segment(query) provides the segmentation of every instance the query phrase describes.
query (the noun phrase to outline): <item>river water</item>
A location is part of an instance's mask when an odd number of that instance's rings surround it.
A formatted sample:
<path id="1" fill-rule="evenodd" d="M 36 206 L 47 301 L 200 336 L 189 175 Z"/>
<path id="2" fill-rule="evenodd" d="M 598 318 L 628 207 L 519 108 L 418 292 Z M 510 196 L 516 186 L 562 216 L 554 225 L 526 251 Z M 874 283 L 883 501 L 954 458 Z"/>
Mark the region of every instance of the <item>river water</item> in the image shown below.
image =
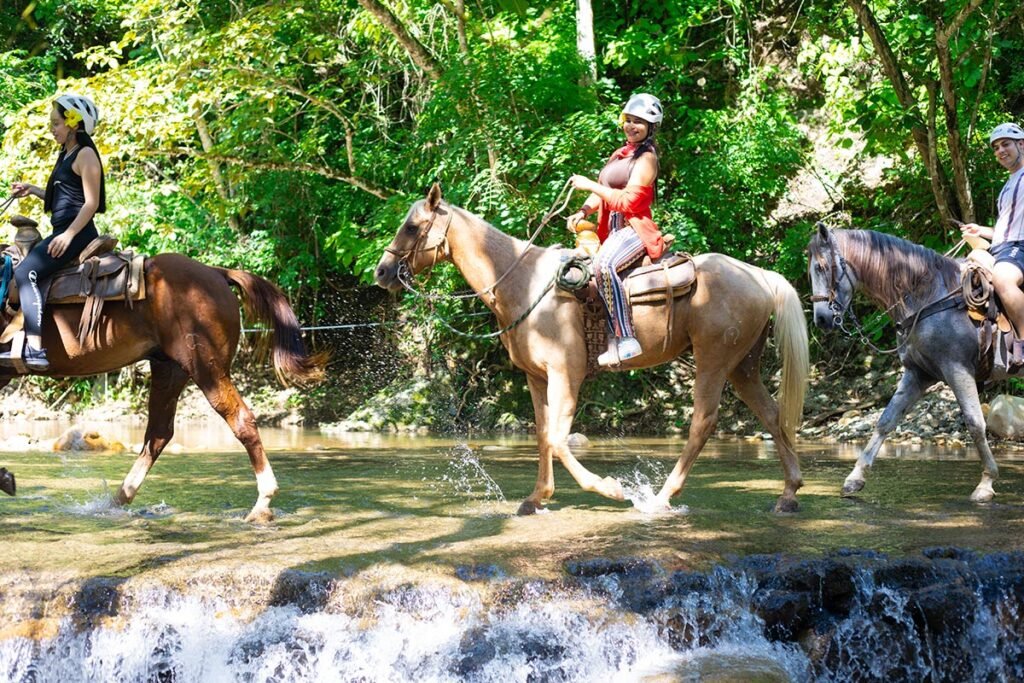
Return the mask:
<path id="1" fill-rule="evenodd" d="M 533 489 L 537 456 L 532 438 L 412 438 L 364 434 L 330 436 L 307 430 L 262 429 L 280 487 L 272 526 L 250 526 L 241 521 L 257 496 L 246 454 L 221 425 L 182 425 L 128 510 L 110 508 L 110 493 L 129 468 L 135 454 L 0 453 L 0 462 L 18 475 L 18 497 L 0 500 L 0 617 L 0 681 L 275 681 L 848 680 L 938 680 L 961 664 L 937 653 L 934 636 L 922 636 L 904 595 L 886 585 L 878 564 L 948 547 L 971 550 L 974 556 L 1023 550 L 1024 459 L 1010 448 L 996 453 L 1002 467 L 995 503 L 979 507 L 967 501 L 981 466 L 967 450 L 891 446 L 881 455 L 861 496 L 843 500 L 837 493 L 858 452 L 855 445 L 801 443 L 800 453 L 805 482 L 797 515 L 770 512 L 782 487 L 781 469 L 770 441 L 712 441 L 702 454 L 672 512 L 655 515 L 581 491 L 556 462 L 556 493 L 547 512 L 526 519 L 514 516 L 520 501 Z M 758 603 L 780 556 L 791 562 L 836 557 L 852 568 L 855 590 L 832 627 L 832 658 L 817 656 L 809 635 L 774 636 Z M 683 443 L 680 439 L 598 439 L 576 453 L 592 472 L 619 477 L 636 503 L 662 484 Z M 977 581 L 968 636 L 977 657 L 967 673 L 975 680 L 1013 680 L 1024 671 L 1024 656 L 1008 646 L 994 650 L 1020 622 L 1016 606 Z M 141 440 L 141 429 L 125 427 L 106 435 L 131 446 Z M 886 634 L 902 624 L 899 654 L 885 653 Z M 978 563 L 960 562 L 958 572 L 988 576 Z M 841 630 L 856 627 L 862 653 Z M 35 437 L 62 429 L 37 424 Z"/>

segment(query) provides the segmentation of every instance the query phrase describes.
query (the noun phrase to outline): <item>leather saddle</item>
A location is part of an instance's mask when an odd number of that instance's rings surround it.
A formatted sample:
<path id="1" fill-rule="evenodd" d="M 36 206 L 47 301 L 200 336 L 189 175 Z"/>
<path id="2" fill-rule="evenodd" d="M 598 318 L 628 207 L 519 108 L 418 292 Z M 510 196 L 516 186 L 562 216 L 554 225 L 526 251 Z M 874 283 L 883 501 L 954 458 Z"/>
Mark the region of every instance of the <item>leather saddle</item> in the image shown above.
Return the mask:
<path id="1" fill-rule="evenodd" d="M 663 347 L 668 349 L 674 326 L 674 305 L 663 305 L 691 293 L 696 280 L 695 264 L 690 254 L 683 252 L 667 252 L 653 263 L 647 255 L 638 265 L 629 268 L 621 273 L 628 296 L 630 305 L 663 306 L 666 324 Z M 575 297 L 583 308 L 584 333 L 587 350 L 587 377 L 592 376 L 605 369 L 598 365 L 597 358 L 607 347 L 608 324 L 606 312 L 592 276 L 585 286 L 570 292 L 559 289 L 558 294 L 562 296 Z M 666 241 L 667 248 L 672 241 Z"/>
<path id="2" fill-rule="evenodd" d="M 133 302 L 146 297 L 144 273 L 145 254 L 135 254 L 132 250 L 116 251 L 117 239 L 108 235 L 101 235 L 88 244 L 74 263 L 56 272 L 45 286 L 44 298 L 48 304 L 84 304 L 78 332 L 79 343 L 83 344 L 94 331 L 106 300 L 125 301 L 130 307 Z M 23 216 L 14 216 L 10 222 L 18 229 L 13 244 L 0 252 L 0 256 L 10 257 L 15 269 L 42 237 L 37 228 L 37 222 Z M 21 330 L 22 320 L 18 314 L 0 336 L 0 344 L 9 341 Z M 9 283 L 8 312 L 13 313 L 9 305 L 19 301 L 16 283 L 13 277 Z"/>

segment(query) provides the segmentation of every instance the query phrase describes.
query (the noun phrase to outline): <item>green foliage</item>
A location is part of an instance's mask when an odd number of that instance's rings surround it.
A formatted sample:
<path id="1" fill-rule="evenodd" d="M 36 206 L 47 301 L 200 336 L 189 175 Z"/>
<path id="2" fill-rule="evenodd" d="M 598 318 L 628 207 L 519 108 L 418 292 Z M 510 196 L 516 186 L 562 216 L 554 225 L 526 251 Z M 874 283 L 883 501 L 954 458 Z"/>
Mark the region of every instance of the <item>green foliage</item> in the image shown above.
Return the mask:
<path id="1" fill-rule="evenodd" d="M 844 208 L 861 227 L 876 227 L 936 246 L 955 237 L 947 225 L 936 229 L 928 175 L 912 150 L 908 130 L 917 115 L 901 106 L 857 20 L 845 3 L 743 3 L 732 0 L 595 3 L 596 83 L 577 53 L 575 3 L 502 0 L 468 3 L 462 19 L 453 16 L 454 4 L 415 0 L 387 5 L 434 64 L 431 74 L 370 10 L 351 0 L 296 0 L 288 3 L 179 0 L 23 0 L 0 5 L 0 28 L 8 38 L 0 56 L 1 165 L 8 180 L 44 181 L 56 154 L 47 127 L 51 97 L 67 89 L 94 95 L 104 116 L 96 137 L 107 172 L 109 206 L 100 226 L 143 252 L 176 251 L 219 265 L 245 268 L 269 277 L 286 289 L 305 318 L 328 323 L 358 315 L 406 319 L 408 324 L 374 342 L 408 366 L 443 374 L 463 393 L 442 400 L 454 424 L 495 424 L 531 412 L 525 382 L 496 341 L 465 340 L 436 322 L 439 317 L 466 331 L 490 331 L 494 320 L 476 300 L 425 303 L 408 296 L 399 305 L 366 301 L 374 267 L 413 202 L 436 180 L 448 198 L 519 238 L 531 234 L 574 172 L 594 177 L 623 136 L 616 123 L 623 100 L 636 91 L 654 92 L 665 104 L 666 120 L 658 132 L 661 166 L 654 217 L 680 248 L 696 253 L 714 250 L 774 268 L 801 283 L 806 268 L 804 250 L 814 216 L 772 217 L 796 172 L 808 165 L 808 134 L 822 111 L 838 144 L 891 159 L 879 188 L 844 184 Z M 978 219 L 990 220 L 1002 175 L 982 143 L 986 129 L 1024 109 L 1024 46 L 1014 4 L 983 0 L 951 42 Z M 907 0 L 871 2 L 909 77 L 914 95 L 923 107 L 937 72 L 933 49 L 938 22 L 950 22 L 967 0 L 921 5 Z M 639 407 L 660 401 L 655 384 L 600 379 L 580 419 L 636 425 Z M 466 285 L 447 265 L 416 285 L 425 292 L 450 292 Z M 568 241 L 559 215 L 537 238 L 543 246 Z M 392 366 L 358 385 L 358 392 L 374 391 L 401 374 Z M 25 199 L 17 210 L 39 216 L 39 202 Z M 576 193 L 563 215 L 584 199 Z"/>

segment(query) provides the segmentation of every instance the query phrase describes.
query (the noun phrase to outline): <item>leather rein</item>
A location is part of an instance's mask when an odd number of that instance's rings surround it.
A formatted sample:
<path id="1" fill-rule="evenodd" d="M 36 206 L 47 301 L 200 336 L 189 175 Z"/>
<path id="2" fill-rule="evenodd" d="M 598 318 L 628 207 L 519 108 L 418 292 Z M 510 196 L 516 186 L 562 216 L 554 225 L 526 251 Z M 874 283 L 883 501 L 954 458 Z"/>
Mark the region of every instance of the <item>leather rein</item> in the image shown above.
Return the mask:
<path id="1" fill-rule="evenodd" d="M 959 291 L 954 290 L 934 301 L 927 304 L 902 320 L 894 321 L 899 340 L 896 346 L 890 349 L 880 349 L 867 337 L 862 325 L 852 309 L 852 301 L 845 309 L 838 303 L 838 287 L 844 279 L 850 281 L 851 289 L 855 287 L 855 283 L 850 273 L 847 261 L 839 251 L 835 240 L 829 231 L 828 242 L 832 255 L 832 260 L 829 266 L 830 281 L 828 294 L 813 294 L 810 298 L 811 303 L 826 302 L 833 315 L 833 324 L 849 337 L 859 337 L 862 342 L 877 353 L 886 354 L 898 353 L 903 347 L 919 321 L 939 312 L 964 305 L 964 300 Z M 848 329 L 844 323 L 847 313 L 852 321 L 854 329 Z M 825 261 L 819 256 L 819 265 Z M 838 274 L 835 264 L 839 263 Z M 892 307 L 884 312 L 889 314 Z"/>

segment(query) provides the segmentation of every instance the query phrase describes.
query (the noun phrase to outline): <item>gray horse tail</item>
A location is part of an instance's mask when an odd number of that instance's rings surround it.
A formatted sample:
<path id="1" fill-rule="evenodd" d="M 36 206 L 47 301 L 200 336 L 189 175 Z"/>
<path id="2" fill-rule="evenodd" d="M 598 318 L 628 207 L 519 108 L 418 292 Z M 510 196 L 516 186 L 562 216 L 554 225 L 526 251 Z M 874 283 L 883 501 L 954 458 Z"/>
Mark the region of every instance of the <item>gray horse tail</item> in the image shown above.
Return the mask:
<path id="1" fill-rule="evenodd" d="M 782 361 L 782 374 L 778 396 L 781 429 L 792 445 L 803 418 L 803 409 L 807 387 L 807 378 L 809 374 L 809 355 L 807 325 L 800 299 L 794 287 L 781 275 L 772 271 L 764 271 L 767 283 L 774 297 L 774 311 L 775 317 L 774 336 L 777 349 Z"/>

